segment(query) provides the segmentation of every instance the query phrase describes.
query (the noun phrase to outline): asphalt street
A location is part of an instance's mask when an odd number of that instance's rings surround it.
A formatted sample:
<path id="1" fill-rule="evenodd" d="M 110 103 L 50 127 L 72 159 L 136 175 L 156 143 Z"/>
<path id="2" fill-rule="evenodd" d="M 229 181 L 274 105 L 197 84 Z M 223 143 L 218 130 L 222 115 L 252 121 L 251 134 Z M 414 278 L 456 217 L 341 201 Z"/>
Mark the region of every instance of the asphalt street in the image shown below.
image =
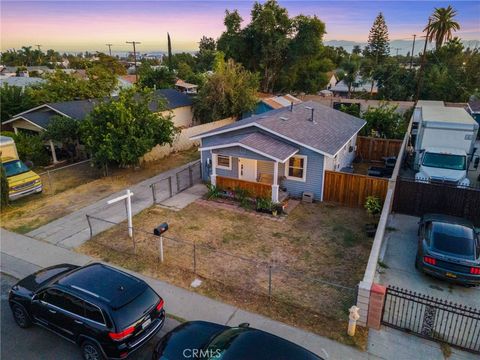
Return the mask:
<path id="1" fill-rule="evenodd" d="M 76 345 L 71 343 L 43 328 L 36 326 L 26 329 L 22 329 L 17 326 L 12 316 L 10 308 L 8 304 L 8 292 L 11 286 L 16 283 L 17 279 L 2 273 L 0 274 L 1 288 L 1 320 L 0 345 L 1 349 L 0 358 L 4 360 L 33 359 L 32 360 L 42 359 L 49 360 L 82 360 L 80 350 Z M 151 359 L 154 346 L 159 339 L 167 332 L 179 324 L 175 319 L 167 318 L 165 325 L 161 331 L 147 344 L 142 348 L 132 355 L 129 359 Z"/>

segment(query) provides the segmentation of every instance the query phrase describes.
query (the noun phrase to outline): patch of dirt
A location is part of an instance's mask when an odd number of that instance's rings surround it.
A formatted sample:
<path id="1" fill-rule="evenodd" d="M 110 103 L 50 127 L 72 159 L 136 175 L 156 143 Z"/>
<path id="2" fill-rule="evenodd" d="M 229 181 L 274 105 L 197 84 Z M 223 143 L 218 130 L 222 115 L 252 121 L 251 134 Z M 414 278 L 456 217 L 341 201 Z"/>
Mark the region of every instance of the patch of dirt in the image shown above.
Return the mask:
<path id="1" fill-rule="evenodd" d="M 196 202 L 177 212 L 158 207 L 152 207 L 134 217 L 135 239 L 135 254 L 132 241 L 126 235 L 126 225 L 122 224 L 102 233 L 80 247 L 79 251 L 170 282 L 188 289 L 194 277 L 201 277 L 205 282 L 194 291 L 213 297 L 343 342 L 364 349 L 366 345 L 366 331 L 361 331 L 353 338 L 347 337 L 348 309 L 355 301 L 355 287 L 362 278 L 373 240 L 364 235 L 363 226 L 369 220 L 364 210 L 347 208 L 325 203 L 315 204 L 299 204 L 283 222 L 276 221 L 247 212 L 241 213 L 213 207 Z M 166 221 L 170 227 L 163 242 L 165 262 L 159 263 L 159 238 L 152 235 L 151 229 Z"/>
<path id="2" fill-rule="evenodd" d="M 9 230 L 21 233 L 27 233 L 43 225 L 102 199 L 126 187 L 192 161 L 199 158 L 199 153 L 196 148 L 172 154 L 158 161 L 146 163 L 138 169 L 120 169 L 112 170 L 111 176 L 95 179 L 91 176 L 86 176 L 84 170 L 78 172 L 78 177 L 74 176 L 74 167 L 67 169 L 69 174 L 56 173 L 51 182 L 58 190 L 55 195 L 41 194 L 35 194 L 10 203 L 7 207 L 1 209 L 0 216 L 1 226 Z M 91 172 L 99 172 L 95 169 L 90 169 Z"/>

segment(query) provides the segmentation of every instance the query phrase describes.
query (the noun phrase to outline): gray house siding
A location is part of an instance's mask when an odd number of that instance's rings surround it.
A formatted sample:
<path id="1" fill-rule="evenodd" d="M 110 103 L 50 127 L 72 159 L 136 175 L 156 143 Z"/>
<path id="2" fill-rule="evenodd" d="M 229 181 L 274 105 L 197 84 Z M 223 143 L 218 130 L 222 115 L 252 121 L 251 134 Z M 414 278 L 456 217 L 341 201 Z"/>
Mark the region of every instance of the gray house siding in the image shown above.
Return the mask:
<path id="1" fill-rule="evenodd" d="M 253 131 L 258 131 L 296 147 L 299 149 L 298 155 L 302 155 L 307 156 L 307 172 L 305 182 L 287 179 L 283 179 L 280 184 L 282 188 L 286 189 L 292 197 L 301 197 L 303 192 L 313 192 L 315 200 L 320 200 L 322 195 L 323 183 L 323 174 L 324 156 L 313 151 L 259 129 L 247 129 L 236 130 L 231 132 L 232 134 L 249 133 Z M 257 165 L 257 176 L 261 173 L 273 174 L 273 161 L 270 159 L 240 147 L 229 148 L 214 150 L 217 153 L 232 156 L 232 171 L 217 169 L 218 176 L 226 176 L 236 178 L 238 177 L 238 161 L 237 157 L 244 157 L 258 160 Z M 203 165 L 203 180 L 210 181 L 211 168 L 206 166 L 207 162 L 211 157 L 210 150 L 202 151 Z M 285 164 L 279 163 L 279 177 L 285 177 Z M 211 142 L 209 137 L 202 139 L 202 147 L 208 147 Z"/>

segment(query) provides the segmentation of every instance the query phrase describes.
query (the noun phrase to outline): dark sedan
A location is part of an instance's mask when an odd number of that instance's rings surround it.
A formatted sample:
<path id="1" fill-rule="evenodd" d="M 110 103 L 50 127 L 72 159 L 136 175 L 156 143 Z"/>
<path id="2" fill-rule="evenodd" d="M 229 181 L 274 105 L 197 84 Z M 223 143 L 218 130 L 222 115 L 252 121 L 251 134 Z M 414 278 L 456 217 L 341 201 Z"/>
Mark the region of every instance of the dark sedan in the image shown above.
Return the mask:
<path id="1" fill-rule="evenodd" d="M 450 216 L 434 214 L 427 214 L 421 219 L 418 233 L 419 237 L 418 244 L 418 249 L 415 266 L 420 270 L 435 277 L 462 284 L 471 286 L 480 284 L 480 239 L 478 233 L 470 222 L 464 219 Z"/>
<path id="2" fill-rule="evenodd" d="M 212 360 L 293 360 L 321 360 L 321 358 L 298 345 L 274 335 L 260 330 L 251 328 L 246 324 L 242 324 L 237 327 L 231 327 L 203 321 L 194 321 L 182 324 L 164 336 L 156 346 L 153 356 L 153 360 L 191 359 Z"/>

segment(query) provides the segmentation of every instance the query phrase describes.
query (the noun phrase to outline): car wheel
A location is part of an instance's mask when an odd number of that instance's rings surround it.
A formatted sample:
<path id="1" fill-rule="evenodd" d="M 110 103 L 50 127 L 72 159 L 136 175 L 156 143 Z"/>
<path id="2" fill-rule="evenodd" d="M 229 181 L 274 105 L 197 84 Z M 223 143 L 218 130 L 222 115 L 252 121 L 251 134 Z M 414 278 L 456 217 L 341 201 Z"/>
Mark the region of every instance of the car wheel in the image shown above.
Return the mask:
<path id="1" fill-rule="evenodd" d="M 14 319 L 18 326 L 22 328 L 27 328 L 31 326 L 32 324 L 31 320 L 27 312 L 22 306 L 13 303 L 12 307 L 12 311 Z"/>
<path id="2" fill-rule="evenodd" d="M 83 358 L 86 360 L 103 360 L 104 358 L 103 354 L 101 350 L 98 345 L 97 345 L 93 342 L 89 341 L 85 341 L 81 346 Z"/>

